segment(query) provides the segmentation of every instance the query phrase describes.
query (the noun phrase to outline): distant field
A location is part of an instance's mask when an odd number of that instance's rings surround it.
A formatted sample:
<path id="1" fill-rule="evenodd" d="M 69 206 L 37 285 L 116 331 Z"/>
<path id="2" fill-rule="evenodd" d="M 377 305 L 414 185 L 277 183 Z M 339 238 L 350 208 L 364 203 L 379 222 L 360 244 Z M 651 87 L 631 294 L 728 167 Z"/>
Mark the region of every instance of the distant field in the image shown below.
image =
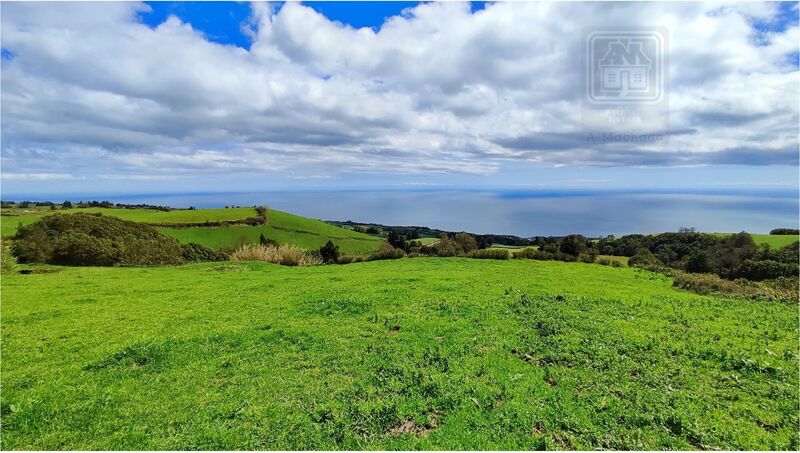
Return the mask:
<path id="1" fill-rule="evenodd" d="M 786 303 L 703 296 L 674 289 L 669 278 L 642 270 L 585 264 L 521 260 L 497 261 L 438 258 L 424 258 L 301 268 L 245 262 L 208 263 L 168 268 L 62 268 L 56 273 L 2 276 L 2 449 L 125 450 L 354 449 L 423 450 L 648 449 L 657 450 L 798 450 L 798 403 L 797 306 Z"/>
<path id="2" fill-rule="evenodd" d="M 753 239 L 756 244 L 767 244 L 772 248 L 780 248 L 796 241 L 800 240 L 800 236 L 788 235 L 781 235 L 759 234 L 750 233 Z M 723 237 L 730 236 L 732 233 L 710 233 L 719 237 Z"/>
<path id="3" fill-rule="evenodd" d="M 423 245 L 428 245 L 433 244 L 439 241 L 439 238 L 429 237 L 422 237 L 414 240 L 419 242 Z"/>
<path id="4" fill-rule="evenodd" d="M 267 210 L 268 224 L 260 226 L 237 225 L 220 227 L 158 228 L 162 233 L 175 237 L 183 243 L 196 242 L 215 249 L 232 248 L 245 243 L 258 243 L 261 234 L 280 243 L 291 243 L 310 250 L 318 249 L 330 239 L 346 254 L 364 254 L 376 250 L 382 240 L 376 237 L 332 225 L 321 221 L 274 210 Z"/>
<path id="5" fill-rule="evenodd" d="M 621 263 L 627 266 L 629 261 L 630 257 L 623 256 L 605 255 L 598 255 L 597 259 L 606 259 L 612 261 L 616 261 Z"/>
<path id="6" fill-rule="evenodd" d="M 20 224 L 24 225 L 32 223 L 46 215 L 84 213 L 98 213 L 136 222 L 151 223 L 198 223 L 242 220 L 246 218 L 256 216 L 255 208 L 249 207 L 231 208 L 163 211 L 148 209 L 96 208 L 76 208 L 52 211 L 48 209 L 26 210 L 12 210 L 21 215 L 5 215 L 5 209 L 0 217 L 2 236 L 14 235 Z"/>
<path id="7" fill-rule="evenodd" d="M 492 244 L 490 248 L 495 249 L 519 250 L 521 250 L 527 248 L 537 248 L 534 246 L 517 246 L 513 245 L 497 244 Z"/>

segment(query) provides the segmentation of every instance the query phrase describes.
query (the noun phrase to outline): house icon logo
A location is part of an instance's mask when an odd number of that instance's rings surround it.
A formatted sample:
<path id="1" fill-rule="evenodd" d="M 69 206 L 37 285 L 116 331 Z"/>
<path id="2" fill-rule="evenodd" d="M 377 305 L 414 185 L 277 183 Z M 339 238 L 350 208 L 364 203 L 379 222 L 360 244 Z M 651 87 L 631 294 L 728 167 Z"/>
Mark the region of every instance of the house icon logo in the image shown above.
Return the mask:
<path id="1" fill-rule="evenodd" d="M 664 38 L 657 33 L 645 31 L 623 31 L 601 31 L 590 33 L 587 37 L 587 97 L 590 102 L 603 104 L 614 103 L 658 103 L 662 98 L 664 86 Z"/>

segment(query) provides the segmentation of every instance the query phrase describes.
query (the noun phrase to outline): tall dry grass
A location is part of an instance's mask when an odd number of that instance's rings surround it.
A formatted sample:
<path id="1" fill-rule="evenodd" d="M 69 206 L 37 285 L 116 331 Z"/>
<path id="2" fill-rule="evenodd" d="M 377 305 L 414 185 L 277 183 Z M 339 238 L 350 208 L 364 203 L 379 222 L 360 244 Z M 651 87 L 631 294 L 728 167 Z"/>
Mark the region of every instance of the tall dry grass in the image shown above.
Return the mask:
<path id="1" fill-rule="evenodd" d="M 289 266 L 308 266 L 321 264 L 321 260 L 317 257 L 313 256 L 303 249 L 291 244 L 286 244 L 278 246 L 269 246 L 250 244 L 246 244 L 237 249 L 230 255 L 230 259 L 234 261 L 253 260 L 262 261 Z"/>

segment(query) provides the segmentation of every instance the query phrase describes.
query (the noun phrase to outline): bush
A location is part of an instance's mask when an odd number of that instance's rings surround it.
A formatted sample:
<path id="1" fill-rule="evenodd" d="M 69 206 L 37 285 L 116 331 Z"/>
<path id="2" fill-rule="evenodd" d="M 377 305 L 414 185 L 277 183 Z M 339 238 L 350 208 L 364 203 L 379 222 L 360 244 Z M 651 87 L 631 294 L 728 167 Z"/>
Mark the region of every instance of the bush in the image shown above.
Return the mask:
<path id="1" fill-rule="evenodd" d="M 750 282 L 744 279 L 738 279 L 734 281 L 724 279 L 714 274 L 692 274 L 679 271 L 673 271 L 673 286 L 688 290 L 700 294 L 720 293 L 752 298 L 764 298 L 781 300 L 798 303 L 798 278 L 783 279 L 760 283 Z"/>
<path id="2" fill-rule="evenodd" d="M 528 259 L 545 260 L 552 259 L 552 254 L 535 249 L 536 248 L 529 247 L 516 252 L 513 257 L 517 259 Z"/>
<path id="3" fill-rule="evenodd" d="M 757 281 L 782 277 L 796 277 L 799 271 L 797 263 L 783 263 L 771 260 L 747 260 L 742 263 L 733 271 L 732 276 L 736 278 L 745 278 Z"/>
<path id="4" fill-rule="evenodd" d="M 597 254 L 596 250 L 592 249 L 587 249 L 581 253 L 577 256 L 577 260 L 584 263 L 594 263 L 597 259 Z"/>
<path id="5" fill-rule="evenodd" d="M 250 244 L 246 244 L 237 249 L 230 255 L 230 259 L 235 261 L 254 260 L 289 266 L 308 266 L 321 264 L 321 260 L 313 256 L 303 249 L 291 244 L 286 244 L 275 247 Z"/>
<path id="6" fill-rule="evenodd" d="M 340 264 L 348 264 L 352 263 L 363 262 L 365 257 L 359 256 L 348 255 L 344 255 L 339 257 L 337 263 Z"/>
<path id="7" fill-rule="evenodd" d="M 471 258 L 482 259 L 508 260 L 510 258 L 510 254 L 508 250 L 502 249 L 478 249 L 470 252 L 467 256 Z"/>
<path id="8" fill-rule="evenodd" d="M 381 260 L 396 259 L 402 258 L 406 256 L 405 252 L 401 249 L 397 249 L 385 242 L 382 242 L 379 250 L 367 256 L 364 260 L 369 261 Z"/>
<path id="9" fill-rule="evenodd" d="M 611 263 L 617 262 L 606 258 L 600 258 L 597 260 L 597 264 L 598 264 L 606 266 L 610 266 L 613 264 Z"/>
<path id="10" fill-rule="evenodd" d="M 611 262 L 611 266 L 617 268 L 621 268 L 626 266 L 622 263 L 623 262 L 613 260 Z"/>
<path id="11" fill-rule="evenodd" d="M 630 258 L 628 262 L 629 266 L 641 267 L 656 266 L 661 266 L 663 265 L 659 259 L 651 252 L 645 248 L 640 248 L 633 257 Z"/>
<path id="12" fill-rule="evenodd" d="M 10 248 L 7 243 L 3 243 L 0 247 L 0 273 L 6 274 L 9 273 L 15 273 L 17 263 L 15 258 L 11 252 Z"/>
<path id="13" fill-rule="evenodd" d="M 526 248 L 514 254 L 514 258 L 519 259 L 548 260 L 552 260 L 570 262 L 574 262 L 578 259 L 576 256 L 560 252 L 557 248 L 552 251 L 545 251 L 532 248 Z"/>
<path id="14" fill-rule="evenodd" d="M 319 249 L 319 254 L 323 262 L 327 264 L 333 264 L 337 263 L 340 254 L 339 247 L 335 245 L 331 240 L 328 240 L 324 246 Z"/>
<path id="15" fill-rule="evenodd" d="M 226 254 L 219 252 L 213 250 L 200 244 L 194 243 L 189 243 L 182 246 L 182 256 L 185 261 L 190 262 L 224 261 L 228 258 Z"/>
<path id="16" fill-rule="evenodd" d="M 180 243 L 175 239 L 161 234 L 154 228 L 148 225 L 95 214 L 78 213 L 69 215 L 51 215 L 43 218 L 34 223 L 21 227 L 15 236 L 12 251 L 21 262 L 72 265 L 94 265 L 98 266 L 131 265 L 179 264 L 183 261 Z"/>

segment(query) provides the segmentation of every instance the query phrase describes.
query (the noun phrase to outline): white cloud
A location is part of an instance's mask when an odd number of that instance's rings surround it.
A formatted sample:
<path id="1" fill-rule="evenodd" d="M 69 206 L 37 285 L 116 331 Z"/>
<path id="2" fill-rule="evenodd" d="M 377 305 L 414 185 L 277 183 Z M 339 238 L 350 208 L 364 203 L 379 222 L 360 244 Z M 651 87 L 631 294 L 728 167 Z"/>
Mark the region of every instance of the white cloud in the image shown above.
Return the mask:
<path id="1" fill-rule="evenodd" d="M 148 6 L 134 3 L 2 3 L 2 46 L 14 55 L 2 65 L 3 164 L 9 175 L 140 174 L 279 171 L 300 168 L 322 176 L 342 171 L 381 171 L 401 173 L 492 173 L 504 159 L 520 159 L 554 165 L 596 165 L 797 164 L 798 130 L 798 70 L 787 63 L 787 54 L 798 52 L 798 24 L 782 32 L 756 33 L 752 21 L 771 21 L 780 12 L 776 4 L 637 3 L 633 4 L 495 3 L 473 14 L 465 3 L 426 3 L 388 20 L 379 31 L 356 29 L 330 20 L 299 3 L 286 2 L 280 9 L 256 3 L 249 30 L 254 40 L 250 50 L 208 42 L 202 34 L 173 16 L 153 30 L 137 21 L 135 14 Z M 581 138 L 581 64 L 584 26 L 642 25 L 665 26 L 670 32 L 670 118 L 668 143 L 587 146 Z"/>

